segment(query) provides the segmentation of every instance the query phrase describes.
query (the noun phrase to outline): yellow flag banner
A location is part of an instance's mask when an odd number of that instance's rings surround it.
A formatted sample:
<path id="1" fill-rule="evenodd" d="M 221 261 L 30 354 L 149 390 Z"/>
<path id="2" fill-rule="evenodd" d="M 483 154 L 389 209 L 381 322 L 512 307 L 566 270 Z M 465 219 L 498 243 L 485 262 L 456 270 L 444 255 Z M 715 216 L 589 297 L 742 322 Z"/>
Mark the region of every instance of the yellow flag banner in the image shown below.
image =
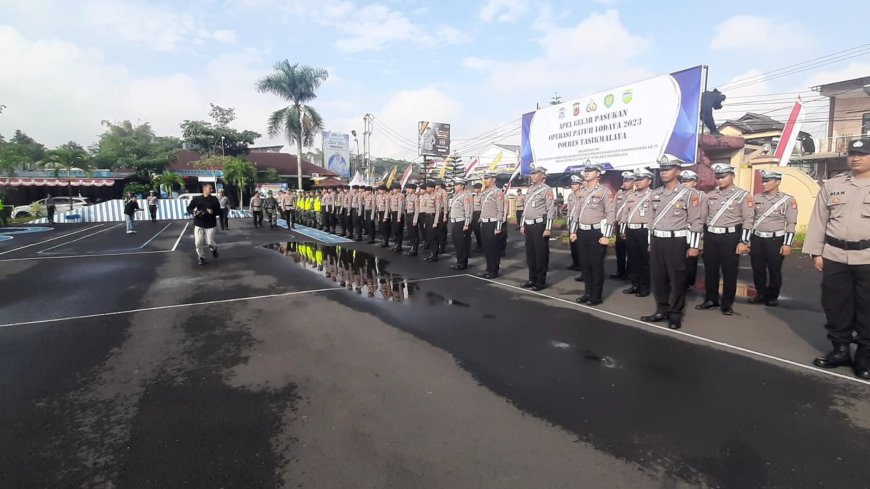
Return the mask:
<path id="1" fill-rule="evenodd" d="M 503 152 L 500 151 L 496 157 L 493 161 L 489 168 L 489 172 L 494 172 L 499 164 L 500 164 L 503 158 Z"/>
<path id="2" fill-rule="evenodd" d="M 445 159 L 442 165 L 441 170 L 439 174 L 439 179 L 444 179 L 447 169 L 448 165 L 448 161 Z"/>
<path id="3" fill-rule="evenodd" d="M 391 171 L 388 179 L 386 183 L 386 185 L 389 189 L 393 182 L 397 174 L 397 166 L 394 166 L 393 170 Z"/>

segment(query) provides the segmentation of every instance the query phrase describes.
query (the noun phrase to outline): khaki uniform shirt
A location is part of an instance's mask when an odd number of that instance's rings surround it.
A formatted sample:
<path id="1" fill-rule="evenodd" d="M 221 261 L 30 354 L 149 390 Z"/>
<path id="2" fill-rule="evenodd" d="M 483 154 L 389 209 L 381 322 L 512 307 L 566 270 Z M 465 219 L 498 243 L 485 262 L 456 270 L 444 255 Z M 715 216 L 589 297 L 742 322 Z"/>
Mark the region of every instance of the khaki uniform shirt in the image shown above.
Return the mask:
<path id="1" fill-rule="evenodd" d="M 481 211 L 480 218 L 481 222 L 490 222 L 495 221 L 497 230 L 501 230 L 504 220 L 506 204 L 503 191 L 494 186 L 490 190 L 486 190 L 480 194 L 481 199 Z"/>
<path id="2" fill-rule="evenodd" d="M 555 202 L 552 188 L 544 183 L 541 183 L 536 185 L 532 185 L 525 196 L 525 201 L 528 205 L 524 207 L 522 217 L 524 221 L 530 221 L 540 219 L 544 219 L 547 231 L 551 229 L 552 223 L 555 216 Z"/>
<path id="3" fill-rule="evenodd" d="M 526 195 L 522 194 L 518 194 L 515 199 L 516 207 L 517 210 L 524 210 L 526 199 Z"/>
<path id="4" fill-rule="evenodd" d="M 699 248 L 704 223 L 701 197 L 697 191 L 682 186 L 678 186 L 672 190 L 667 190 L 664 186 L 653 190 L 650 197 L 652 212 L 650 225 L 652 231 L 681 231 L 685 230 L 689 232 L 688 241 L 691 248 Z"/>
<path id="5" fill-rule="evenodd" d="M 421 213 L 437 215 L 441 211 L 440 204 L 439 200 L 435 192 L 431 193 L 424 193 L 420 194 L 419 199 L 419 205 L 420 209 L 419 212 Z"/>
<path id="6" fill-rule="evenodd" d="M 707 193 L 706 198 L 706 205 L 702 208 L 704 220 L 707 227 L 731 227 L 742 226 L 742 241 L 747 242 L 750 236 L 754 218 L 754 201 L 751 195 L 744 190 L 732 185 L 728 190 L 724 191 L 718 188 Z"/>
<path id="7" fill-rule="evenodd" d="M 625 206 L 628 196 L 635 192 L 633 190 L 629 190 L 621 189 L 617 191 L 614 199 L 615 219 L 618 221 L 621 214 Z"/>
<path id="8" fill-rule="evenodd" d="M 762 192 L 753 196 L 754 206 L 753 232 L 785 232 L 785 245 L 791 246 L 794 240 L 798 211 L 797 200 L 789 195 L 781 192 L 776 192 L 773 196 Z"/>
<path id="9" fill-rule="evenodd" d="M 649 225 L 651 221 L 652 210 L 651 207 L 651 198 L 652 190 L 648 188 L 646 190 L 640 191 L 633 191 L 627 195 L 621 212 L 616 217 L 620 227 L 620 233 L 624 234 L 629 224 L 636 225 L 638 224 Z"/>
<path id="10" fill-rule="evenodd" d="M 474 199 L 473 206 L 473 211 L 476 212 L 480 212 L 482 209 L 481 196 L 481 192 L 473 192 L 472 194 Z"/>
<path id="11" fill-rule="evenodd" d="M 331 212 L 334 206 L 334 194 L 328 192 L 322 196 L 321 202 L 322 208 L 328 212 Z"/>
<path id="12" fill-rule="evenodd" d="M 573 213 L 568 216 L 571 232 L 575 233 L 581 226 L 600 225 L 603 237 L 610 237 L 613 233 L 613 224 L 615 220 L 612 194 L 609 188 L 599 184 L 591 190 L 584 186 L 577 192 Z"/>
<path id="13" fill-rule="evenodd" d="M 296 195 L 291 193 L 282 197 L 282 205 L 285 210 L 295 209 L 296 205 Z"/>
<path id="14" fill-rule="evenodd" d="M 575 213 L 576 209 L 577 201 L 577 192 L 571 191 L 567 197 L 567 216 L 571 216 Z"/>
<path id="15" fill-rule="evenodd" d="M 387 218 L 386 214 L 388 205 L 388 201 L 389 195 L 385 193 L 383 194 L 379 193 L 375 195 L 374 204 L 374 209 L 376 213 L 384 212 L 385 214 L 384 218 Z"/>
<path id="16" fill-rule="evenodd" d="M 363 203 L 364 211 L 372 215 L 374 209 L 374 205 L 375 197 L 370 191 L 366 191 L 362 197 Z"/>
<path id="17" fill-rule="evenodd" d="M 397 213 L 397 218 L 398 222 L 402 222 L 404 217 L 405 198 L 403 194 L 399 193 L 390 193 L 388 201 L 388 212 L 393 213 Z"/>
<path id="18" fill-rule="evenodd" d="M 439 209 L 440 220 L 443 222 L 446 222 L 448 218 L 449 195 L 446 190 L 439 187 L 436 188 L 434 193 L 436 196 L 436 203 Z"/>
<path id="19" fill-rule="evenodd" d="M 473 207 L 473 198 L 472 194 L 466 191 L 455 194 L 451 200 L 450 205 L 449 214 L 451 222 L 455 222 L 458 220 L 463 220 L 465 226 L 469 226 L 472 219 Z"/>
<path id="20" fill-rule="evenodd" d="M 826 259 L 850 265 L 870 265 L 870 248 L 862 250 L 845 250 L 825 242 L 825 236 L 848 242 L 866 241 L 870 235 L 870 178 L 857 179 L 850 173 L 830 179 L 824 183 L 819 193 L 811 216 L 803 249 L 804 253 L 820 256 Z"/>
<path id="21" fill-rule="evenodd" d="M 255 197 L 250 200 L 249 206 L 249 210 L 253 212 L 254 211 L 261 211 L 262 209 L 263 203 L 263 199 L 260 197 Z"/>
<path id="22" fill-rule="evenodd" d="M 420 211 L 419 205 L 419 196 L 415 193 L 410 193 L 405 196 L 405 213 L 414 216 L 408 218 L 411 219 L 410 224 L 415 226 L 417 225 Z"/>

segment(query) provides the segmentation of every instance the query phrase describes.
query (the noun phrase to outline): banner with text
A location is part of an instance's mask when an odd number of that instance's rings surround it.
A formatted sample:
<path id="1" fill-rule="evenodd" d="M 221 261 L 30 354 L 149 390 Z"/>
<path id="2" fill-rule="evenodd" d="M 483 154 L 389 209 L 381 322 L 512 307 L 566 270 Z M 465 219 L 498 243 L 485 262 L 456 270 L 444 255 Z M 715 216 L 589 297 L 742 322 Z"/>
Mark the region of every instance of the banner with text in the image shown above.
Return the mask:
<path id="1" fill-rule="evenodd" d="M 322 135 L 323 145 L 323 160 L 327 169 L 336 174 L 341 178 L 350 179 L 350 154 L 349 135 L 344 133 L 337 132 L 323 131 Z"/>
<path id="2" fill-rule="evenodd" d="M 603 164 L 606 168 L 619 170 L 654 166 L 661 155 L 678 158 L 691 164 L 697 161 L 700 100 L 706 75 L 706 66 L 696 67 L 587 96 L 525 114 L 522 118 L 521 173 L 527 176 L 533 168 L 542 167 L 550 173 L 562 173 L 579 171 L 587 160 Z"/>
<path id="3" fill-rule="evenodd" d="M 418 135 L 419 155 L 424 156 L 445 157 L 449 156 L 450 150 L 450 124 L 425 121 L 418 122 Z"/>

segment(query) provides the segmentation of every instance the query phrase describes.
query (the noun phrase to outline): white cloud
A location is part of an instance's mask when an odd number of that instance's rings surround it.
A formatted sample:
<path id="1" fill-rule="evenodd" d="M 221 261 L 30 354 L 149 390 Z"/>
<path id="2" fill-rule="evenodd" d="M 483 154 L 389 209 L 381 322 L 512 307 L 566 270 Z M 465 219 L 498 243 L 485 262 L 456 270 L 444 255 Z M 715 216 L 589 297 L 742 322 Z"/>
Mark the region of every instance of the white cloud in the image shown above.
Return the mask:
<path id="1" fill-rule="evenodd" d="M 114 41 L 120 40 L 144 45 L 155 50 L 168 52 L 176 50 L 188 42 L 201 44 L 208 40 L 226 43 L 236 42 L 236 34 L 232 31 L 223 29 L 213 30 L 208 29 L 201 20 L 191 13 L 173 10 L 163 6 L 127 1 L 103 0 L 89 0 L 81 10 L 80 23 L 93 26 L 95 32 Z"/>
<path id="2" fill-rule="evenodd" d="M 807 87 L 812 87 L 836 82 L 850 80 L 870 76 L 870 63 L 862 62 L 851 63 L 844 68 L 837 70 L 831 70 L 821 71 L 813 75 L 805 81 Z"/>
<path id="3" fill-rule="evenodd" d="M 489 0 L 481 9 L 479 13 L 479 18 L 485 22 L 498 22 L 502 23 L 511 22 L 516 22 L 529 11 L 529 4 L 528 0 Z"/>
<path id="4" fill-rule="evenodd" d="M 493 60 L 484 59 L 476 57 L 468 57 L 463 60 L 463 66 L 470 69 L 475 70 L 485 70 L 493 67 L 495 63 Z"/>
<path id="5" fill-rule="evenodd" d="M 604 13 L 594 13 L 573 27 L 565 28 L 552 28 L 536 41 L 543 52 L 541 57 L 522 61 L 484 61 L 477 58 L 469 58 L 463 63 L 466 67 L 480 70 L 490 64 L 490 85 L 494 90 L 513 94 L 535 92 L 540 101 L 556 90 L 568 97 L 578 96 L 584 93 L 645 78 L 653 73 L 634 61 L 649 49 L 652 43 L 648 39 L 632 34 L 621 22 L 617 10 L 610 10 Z"/>
<path id="6" fill-rule="evenodd" d="M 768 52 L 789 51 L 806 46 L 812 45 L 815 41 L 813 35 L 799 23 L 777 21 L 762 17 L 747 15 L 739 15 L 727 19 L 716 27 L 716 34 L 711 43 L 711 49 L 726 49 L 760 51 Z"/>

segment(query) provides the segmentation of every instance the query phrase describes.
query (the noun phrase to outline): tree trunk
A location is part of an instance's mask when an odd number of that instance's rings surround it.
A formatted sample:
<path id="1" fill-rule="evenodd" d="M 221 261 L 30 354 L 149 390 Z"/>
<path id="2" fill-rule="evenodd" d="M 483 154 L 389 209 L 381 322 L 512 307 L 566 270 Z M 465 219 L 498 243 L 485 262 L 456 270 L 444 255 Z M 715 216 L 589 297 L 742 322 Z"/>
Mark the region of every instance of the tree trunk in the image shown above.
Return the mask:
<path id="1" fill-rule="evenodd" d="M 302 169 L 301 171 L 302 163 L 302 131 L 300 130 L 297 135 L 297 185 L 299 190 L 302 190 Z M 300 116 L 300 123 L 302 118 Z"/>

